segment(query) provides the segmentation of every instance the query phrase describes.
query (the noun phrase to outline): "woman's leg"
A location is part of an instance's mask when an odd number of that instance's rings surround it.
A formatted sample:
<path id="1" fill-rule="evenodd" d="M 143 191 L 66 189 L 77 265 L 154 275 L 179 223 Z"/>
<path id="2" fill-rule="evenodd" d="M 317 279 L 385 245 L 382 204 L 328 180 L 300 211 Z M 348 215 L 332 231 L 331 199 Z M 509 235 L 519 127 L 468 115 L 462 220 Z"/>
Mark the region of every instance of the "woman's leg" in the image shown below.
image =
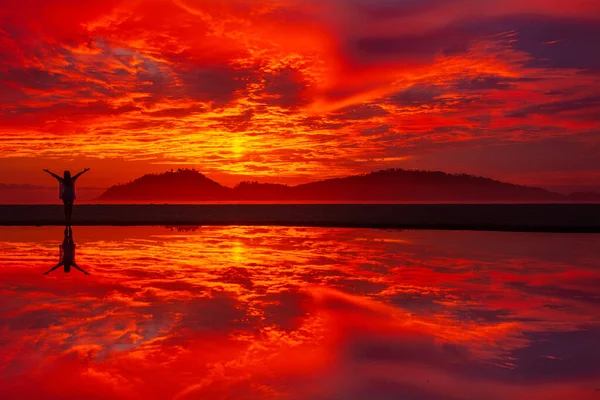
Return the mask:
<path id="1" fill-rule="evenodd" d="M 69 218 L 68 205 L 68 201 L 64 201 L 63 199 L 64 209 L 65 220 L 69 220 L 70 216 Z"/>
<path id="2" fill-rule="evenodd" d="M 73 201 L 69 201 L 68 203 L 67 201 L 66 208 L 67 216 L 67 220 L 70 221 L 72 213 L 73 207 Z"/>

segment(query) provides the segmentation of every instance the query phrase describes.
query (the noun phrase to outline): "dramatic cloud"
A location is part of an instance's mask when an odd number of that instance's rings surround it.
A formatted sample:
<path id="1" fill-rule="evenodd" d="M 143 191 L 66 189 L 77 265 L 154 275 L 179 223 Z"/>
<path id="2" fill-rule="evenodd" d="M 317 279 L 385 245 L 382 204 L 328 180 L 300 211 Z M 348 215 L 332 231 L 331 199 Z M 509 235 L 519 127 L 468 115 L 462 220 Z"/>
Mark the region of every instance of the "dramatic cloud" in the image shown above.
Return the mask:
<path id="1" fill-rule="evenodd" d="M 133 170 L 109 175 L 110 164 L 116 160 L 143 163 L 149 172 L 158 166 L 191 165 L 230 184 L 247 176 L 269 181 L 300 182 L 310 179 L 356 173 L 393 166 L 431 168 L 426 159 L 438 156 L 447 160 L 437 168 L 481 174 L 480 164 L 444 157 L 458 147 L 482 156 L 508 144 L 531 143 L 534 153 L 539 140 L 572 138 L 582 134 L 600 136 L 598 93 L 600 89 L 600 6 L 590 1 L 529 0 L 496 2 L 475 0 L 326 0 L 319 2 L 266 0 L 217 2 L 205 0 L 112 0 L 99 2 L 23 0 L 6 4 L 0 12 L 0 158 L 24 161 L 29 170 L 15 173 L 0 167 L 0 183 L 18 183 L 27 179 L 41 185 L 43 179 L 33 172 L 54 163 L 96 163 L 98 173 L 86 179 L 114 183 L 133 178 Z M 568 171 L 549 166 L 544 176 L 570 173 L 573 186 L 586 184 L 597 171 L 593 166 Z M 497 178 L 520 179 L 509 173 L 510 165 L 500 163 L 487 173 Z M 551 179 L 540 178 L 541 185 L 555 185 Z"/>

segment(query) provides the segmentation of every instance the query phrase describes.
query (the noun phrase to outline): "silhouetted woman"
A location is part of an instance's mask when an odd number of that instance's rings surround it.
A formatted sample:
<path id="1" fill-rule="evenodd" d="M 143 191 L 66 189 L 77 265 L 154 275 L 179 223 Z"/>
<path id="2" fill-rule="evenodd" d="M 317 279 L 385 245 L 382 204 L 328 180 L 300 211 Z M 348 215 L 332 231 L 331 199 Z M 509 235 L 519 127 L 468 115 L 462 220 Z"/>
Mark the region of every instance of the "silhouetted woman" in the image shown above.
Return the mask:
<path id="1" fill-rule="evenodd" d="M 69 222 L 72 214 L 73 204 L 76 197 L 75 188 L 75 182 L 81 175 L 90 170 L 91 169 L 87 168 L 71 177 L 70 171 L 64 171 L 64 176 L 62 177 L 59 176 L 46 169 L 43 170 L 48 173 L 52 176 L 59 181 L 59 197 L 63 202 L 64 206 L 65 218 Z"/>
<path id="2" fill-rule="evenodd" d="M 49 270 L 43 274 L 46 275 L 64 265 L 64 272 L 69 274 L 71 266 L 89 276 L 89 273 L 84 270 L 77 265 L 75 261 L 75 244 L 73 238 L 72 228 L 70 226 L 66 226 L 64 232 L 64 238 L 63 242 L 60 247 L 60 252 L 59 263 Z"/>

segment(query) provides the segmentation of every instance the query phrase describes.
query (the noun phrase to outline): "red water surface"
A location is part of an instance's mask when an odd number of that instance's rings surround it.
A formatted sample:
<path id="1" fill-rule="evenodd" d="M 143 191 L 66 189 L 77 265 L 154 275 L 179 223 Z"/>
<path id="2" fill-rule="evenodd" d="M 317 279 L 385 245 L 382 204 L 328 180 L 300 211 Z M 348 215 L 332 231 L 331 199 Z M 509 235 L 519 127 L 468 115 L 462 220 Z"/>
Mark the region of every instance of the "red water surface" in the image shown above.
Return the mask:
<path id="1" fill-rule="evenodd" d="M 73 227 L 73 237 L 77 246 L 76 261 L 90 276 L 73 269 L 67 275 L 60 268 L 48 275 L 42 274 L 57 263 L 64 230 L 58 227 L 2 227 L 0 231 L 0 399 L 396 399 L 598 399 L 600 395 L 600 235 L 413 231 L 270 227 Z"/>

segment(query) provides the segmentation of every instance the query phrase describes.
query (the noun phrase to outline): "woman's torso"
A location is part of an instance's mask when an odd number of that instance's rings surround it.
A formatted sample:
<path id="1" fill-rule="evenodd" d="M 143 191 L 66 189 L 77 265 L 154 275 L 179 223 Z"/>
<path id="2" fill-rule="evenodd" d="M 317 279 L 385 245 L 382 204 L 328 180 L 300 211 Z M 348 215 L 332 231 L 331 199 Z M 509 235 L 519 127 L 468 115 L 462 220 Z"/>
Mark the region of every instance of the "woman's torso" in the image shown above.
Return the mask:
<path id="1" fill-rule="evenodd" d="M 69 200 L 73 200 L 76 198 L 75 187 L 75 181 L 70 180 L 72 181 L 64 181 L 60 183 L 60 192 L 59 197 L 60 199 Z"/>

